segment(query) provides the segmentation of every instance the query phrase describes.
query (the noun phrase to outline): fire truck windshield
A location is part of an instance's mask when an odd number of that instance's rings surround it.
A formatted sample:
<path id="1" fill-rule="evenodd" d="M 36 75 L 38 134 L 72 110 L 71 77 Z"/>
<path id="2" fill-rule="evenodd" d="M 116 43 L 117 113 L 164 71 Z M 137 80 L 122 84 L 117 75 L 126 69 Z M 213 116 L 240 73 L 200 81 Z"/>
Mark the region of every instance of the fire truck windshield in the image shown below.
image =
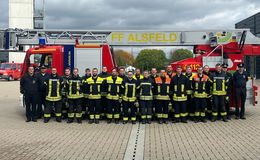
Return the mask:
<path id="1" fill-rule="evenodd" d="M 4 63 L 0 65 L 0 69 L 4 70 L 5 69 L 11 69 L 12 64 L 4 64 Z"/>
<path id="2" fill-rule="evenodd" d="M 29 61 L 29 65 L 32 65 L 36 67 L 44 66 L 48 69 L 51 69 L 52 65 L 52 54 L 48 54 L 44 53 L 46 54 L 31 54 L 28 63 Z"/>

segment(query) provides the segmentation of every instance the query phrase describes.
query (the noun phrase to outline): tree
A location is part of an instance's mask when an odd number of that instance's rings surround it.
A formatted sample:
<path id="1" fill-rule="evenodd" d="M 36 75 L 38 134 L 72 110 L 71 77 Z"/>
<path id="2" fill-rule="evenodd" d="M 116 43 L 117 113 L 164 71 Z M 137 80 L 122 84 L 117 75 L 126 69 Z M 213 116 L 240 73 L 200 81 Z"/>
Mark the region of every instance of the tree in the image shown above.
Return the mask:
<path id="1" fill-rule="evenodd" d="M 114 52 L 115 60 L 118 66 L 122 66 L 133 65 L 135 61 L 135 59 L 133 55 L 123 50 L 115 50 Z"/>
<path id="2" fill-rule="evenodd" d="M 186 49 L 179 49 L 175 50 L 172 50 L 171 53 L 170 61 L 171 63 L 174 62 L 182 60 L 189 58 L 192 58 L 192 52 L 190 50 Z"/>
<path id="3" fill-rule="evenodd" d="M 149 70 L 154 67 L 158 69 L 161 69 L 165 67 L 166 63 L 166 58 L 165 54 L 163 50 L 153 49 L 143 49 L 145 50 L 141 50 L 136 58 L 136 60 L 134 64 L 134 66 L 141 69 L 142 70 Z"/>

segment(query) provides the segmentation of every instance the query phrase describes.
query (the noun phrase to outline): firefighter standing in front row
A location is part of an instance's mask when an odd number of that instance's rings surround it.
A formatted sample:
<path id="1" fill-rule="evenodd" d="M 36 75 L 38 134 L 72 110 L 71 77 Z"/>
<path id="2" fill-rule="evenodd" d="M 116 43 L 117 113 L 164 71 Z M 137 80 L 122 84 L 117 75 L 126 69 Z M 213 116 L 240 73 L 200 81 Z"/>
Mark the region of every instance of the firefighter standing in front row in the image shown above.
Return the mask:
<path id="1" fill-rule="evenodd" d="M 181 66 L 177 66 L 176 69 L 176 74 L 171 80 L 171 90 L 173 93 L 174 108 L 175 110 L 174 117 L 174 121 L 172 122 L 176 123 L 180 122 L 187 123 L 187 94 L 188 78 L 182 74 L 182 70 Z"/>
<path id="2" fill-rule="evenodd" d="M 211 119 L 212 115 L 212 97 L 211 93 L 212 89 L 210 89 L 210 92 L 207 98 L 206 99 L 206 104 L 207 102 L 206 109 L 206 117 L 209 119 Z M 209 66 L 207 65 L 206 64 L 203 68 L 203 74 L 209 77 L 211 77 L 211 72 L 209 70 Z"/>
<path id="3" fill-rule="evenodd" d="M 227 94 L 228 84 L 229 80 L 227 76 L 221 71 L 221 66 L 220 64 L 216 64 L 216 70 L 212 75 L 210 78 L 211 85 L 212 90 L 213 106 L 212 113 L 212 117 L 211 121 L 214 122 L 216 121 L 219 111 L 221 116 L 221 117 L 224 122 L 228 122 L 227 117 L 226 119 L 227 112 L 226 114 L 224 99 Z"/>
<path id="4" fill-rule="evenodd" d="M 230 116 L 231 116 L 230 113 L 230 103 L 231 91 L 233 84 L 233 77 L 231 73 L 227 72 L 228 64 L 224 63 L 222 65 L 222 71 L 228 78 L 229 79 L 227 91 L 227 95 L 225 97 L 225 107 L 227 114 L 227 119 L 231 120 L 229 119 L 231 119 Z"/>
<path id="5" fill-rule="evenodd" d="M 194 120 L 195 112 L 195 107 L 193 103 L 194 103 L 193 94 L 192 83 L 192 79 L 194 75 L 192 72 L 192 70 L 191 66 L 186 66 L 186 73 L 183 74 L 188 78 L 188 85 L 186 86 L 187 88 L 187 112 L 190 119 L 191 120 L 193 121 Z"/>
<path id="6" fill-rule="evenodd" d="M 151 122 L 152 115 L 152 111 L 153 93 L 153 88 L 154 82 L 149 76 L 148 70 L 143 72 L 144 78 L 140 80 L 140 83 L 138 87 L 138 90 L 140 102 L 141 114 L 142 124 L 148 123 L 149 125 Z"/>
<path id="7" fill-rule="evenodd" d="M 82 116 L 83 118 L 87 118 L 87 108 L 89 108 L 88 93 L 87 94 L 86 84 L 86 80 L 91 77 L 91 72 L 89 68 L 86 68 L 85 70 L 85 74 L 82 78 L 82 80 L 83 88 L 82 86 L 83 91 L 84 99 L 83 97 L 82 108 Z"/>
<path id="8" fill-rule="evenodd" d="M 135 104 L 137 93 L 137 88 L 139 85 L 137 81 L 138 80 L 133 79 L 133 73 L 132 71 L 128 71 L 127 78 L 125 78 L 122 84 L 122 94 L 123 112 L 123 124 L 126 124 L 128 121 L 130 117 L 132 124 L 136 124 L 136 112 L 137 110 Z M 129 111 L 130 109 L 130 113 L 129 115 Z"/>
<path id="9" fill-rule="evenodd" d="M 57 70 L 56 68 L 52 68 L 52 72 L 50 76 L 44 81 L 46 92 L 46 98 L 44 112 L 44 123 L 48 123 L 48 122 L 51 118 L 51 114 L 53 106 L 54 106 L 56 119 L 57 122 L 61 122 L 61 120 L 62 112 L 61 114 L 62 108 L 62 97 L 63 79 L 58 75 L 57 74 Z"/>
<path id="10" fill-rule="evenodd" d="M 170 78 L 165 74 L 165 70 L 161 70 L 160 72 L 160 76 L 156 78 L 155 77 L 154 92 L 154 96 L 157 101 L 156 112 L 159 124 L 163 123 L 167 123 L 168 115 L 168 107 L 170 99 L 169 95 L 170 93 L 170 86 L 171 78 Z"/>
<path id="11" fill-rule="evenodd" d="M 195 117 L 194 122 L 196 123 L 200 121 L 205 122 L 203 123 L 207 122 L 205 116 L 205 110 L 207 105 L 207 101 L 206 100 L 210 91 L 210 85 L 209 78 L 207 75 L 203 74 L 203 70 L 202 67 L 198 67 L 197 70 L 197 74 L 193 76 L 192 81 L 193 92 L 195 104 Z"/>
<path id="12" fill-rule="evenodd" d="M 66 89 L 65 85 L 63 86 L 65 87 L 62 88 L 62 119 L 66 119 L 68 115 L 68 107 L 69 109 L 68 105 L 68 101 L 67 96 Z M 66 84 L 67 81 L 71 76 L 70 68 L 66 68 L 65 70 L 65 74 L 62 76 L 63 80 L 64 83 L 65 84 Z"/>
<path id="13" fill-rule="evenodd" d="M 118 74 L 116 68 L 113 68 L 112 71 L 112 76 L 107 77 L 104 81 L 104 86 L 106 93 L 107 105 L 106 109 L 107 113 L 107 122 L 110 123 L 112 122 L 112 119 L 115 119 L 115 123 L 117 124 L 119 123 L 120 113 L 120 108 L 119 99 L 121 98 L 122 88 L 122 83 L 123 79 L 119 77 L 118 78 Z"/>
<path id="14" fill-rule="evenodd" d="M 89 101 L 89 110 L 90 114 L 89 119 L 89 124 L 91 124 L 95 122 L 97 124 L 99 123 L 101 111 L 101 93 L 103 90 L 104 89 L 103 84 L 103 80 L 102 78 L 98 76 L 98 70 L 97 68 L 93 68 L 92 71 L 92 77 L 91 77 L 86 80 L 87 90 Z"/>
<path id="15" fill-rule="evenodd" d="M 82 106 L 81 108 L 83 95 L 82 88 L 82 80 L 78 73 L 78 69 L 74 67 L 72 76 L 67 80 L 66 85 L 67 96 L 69 105 L 68 114 L 68 119 L 67 123 L 71 123 L 74 121 L 74 117 L 75 115 L 78 123 L 82 123 Z M 76 112 L 76 116 L 75 114 Z"/>
<path id="16" fill-rule="evenodd" d="M 247 90 L 246 88 L 246 84 L 248 80 L 248 76 L 245 70 L 245 66 L 244 63 L 241 63 L 237 65 L 238 69 L 233 75 L 233 79 L 235 91 L 235 104 L 236 108 L 235 115 L 236 116 L 235 119 L 246 119 L 244 113 L 245 115 L 245 108 L 246 94 Z"/>

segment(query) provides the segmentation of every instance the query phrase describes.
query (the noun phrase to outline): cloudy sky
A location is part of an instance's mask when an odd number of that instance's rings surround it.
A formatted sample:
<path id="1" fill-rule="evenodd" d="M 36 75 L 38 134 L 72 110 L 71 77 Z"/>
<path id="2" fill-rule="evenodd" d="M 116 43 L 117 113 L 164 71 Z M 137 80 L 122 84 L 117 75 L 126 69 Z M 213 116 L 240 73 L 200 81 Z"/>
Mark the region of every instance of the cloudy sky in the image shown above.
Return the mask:
<path id="1" fill-rule="evenodd" d="M 76 0 L 46 0 L 46 28 L 53 29 L 60 29 L 64 28 L 75 29 L 151 29 L 174 30 L 185 30 L 208 29 L 230 29 L 234 28 L 234 24 L 239 21 L 260 11 L 260 0 Z M 8 0 L 0 0 L 0 28 L 8 27 Z"/>

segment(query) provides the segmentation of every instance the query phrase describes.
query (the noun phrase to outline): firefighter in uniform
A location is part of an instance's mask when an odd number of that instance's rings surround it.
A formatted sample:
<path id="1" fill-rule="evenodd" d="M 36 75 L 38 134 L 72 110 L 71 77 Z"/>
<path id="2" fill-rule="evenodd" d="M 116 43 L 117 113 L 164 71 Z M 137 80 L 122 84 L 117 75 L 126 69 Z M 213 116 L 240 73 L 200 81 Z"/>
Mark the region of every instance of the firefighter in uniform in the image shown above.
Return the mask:
<path id="1" fill-rule="evenodd" d="M 229 119 L 231 119 L 230 116 L 231 116 L 230 113 L 230 102 L 231 92 L 233 84 L 233 77 L 231 73 L 227 72 L 228 64 L 224 63 L 222 65 L 222 72 L 228 77 L 229 81 L 228 85 L 227 94 L 225 97 L 225 107 L 227 114 L 227 119 L 231 120 Z"/>
<path id="2" fill-rule="evenodd" d="M 118 76 L 124 80 L 128 77 L 125 75 L 125 68 L 121 67 L 120 69 L 119 67 L 119 75 Z"/>
<path id="3" fill-rule="evenodd" d="M 150 77 L 149 79 L 149 75 L 148 71 L 144 71 L 143 74 L 144 74 L 144 78 L 140 80 L 140 85 L 138 86 L 140 103 L 141 110 L 141 114 L 142 124 L 148 123 L 149 125 L 151 122 L 152 115 L 152 111 L 153 93 L 153 88 L 154 82 Z"/>
<path id="4" fill-rule="evenodd" d="M 139 80 L 144 78 L 143 74 L 142 76 L 141 73 L 141 72 L 139 68 L 138 67 L 135 71 L 135 75 L 133 77 L 134 79 L 139 81 Z"/>
<path id="5" fill-rule="evenodd" d="M 167 70 L 166 73 L 167 71 L 166 75 L 170 78 L 174 77 L 176 74 L 173 70 L 172 66 L 170 65 L 168 65 L 166 69 Z M 173 105 L 174 103 L 173 99 L 173 95 L 170 95 L 170 102 L 169 106 L 171 109 L 169 114 L 172 118 L 174 114 L 174 109 Z M 169 93 L 172 94 L 172 92 Z"/>
<path id="6" fill-rule="evenodd" d="M 27 73 L 21 78 L 20 83 L 20 93 L 24 95 L 26 108 L 26 122 L 28 122 L 32 121 L 37 122 L 37 118 L 36 109 L 37 100 L 38 96 L 37 95 L 39 91 L 40 84 L 39 79 L 35 76 L 34 71 L 34 67 L 30 66 L 28 69 L 28 73 Z"/>
<path id="7" fill-rule="evenodd" d="M 44 88 L 44 84 L 45 80 L 49 78 L 50 74 L 46 72 L 46 68 L 47 69 L 45 66 L 41 66 L 40 69 L 40 73 L 37 73 L 36 76 L 39 80 L 40 82 L 40 87 L 38 95 L 39 96 L 38 100 L 37 109 L 37 118 L 41 118 L 43 114 L 43 111 L 42 106 L 46 107 L 45 106 L 45 100 L 46 90 Z"/>
<path id="8" fill-rule="evenodd" d="M 216 64 L 216 70 L 212 75 L 210 78 L 211 85 L 212 90 L 213 106 L 212 113 L 212 117 L 211 121 L 213 122 L 217 121 L 216 120 L 219 112 L 224 122 L 228 122 L 227 118 L 226 117 L 227 114 L 225 108 L 225 104 L 224 106 L 225 99 L 224 99 L 227 94 L 228 84 L 229 80 L 227 76 L 221 71 L 221 66 L 220 64 Z"/>
<path id="9" fill-rule="evenodd" d="M 86 86 L 86 80 L 91 77 L 91 72 L 89 68 L 86 68 L 85 70 L 85 74 L 82 78 L 82 82 L 83 86 L 82 88 L 84 97 L 82 104 L 82 117 L 87 118 L 87 108 L 89 108 L 89 104 L 87 91 Z"/>
<path id="10" fill-rule="evenodd" d="M 207 122 L 205 116 L 205 111 L 207 104 L 206 100 L 210 91 L 210 85 L 209 78 L 207 75 L 203 74 L 203 70 L 202 67 L 198 67 L 197 70 L 197 74 L 193 76 L 192 81 L 192 85 L 194 98 L 195 104 L 195 117 L 194 122 L 196 123 L 200 121 L 200 120 L 205 123 Z"/>
<path id="11" fill-rule="evenodd" d="M 207 98 L 206 99 L 206 104 L 207 102 L 206 109 L 206 117 L 209 119 L 211 119 L 212 115 L 212 97 L 211 90 L 213 89 L 210 89 L 210 93 L 209 93 Z M 206 64 L 203 68 L 203 74 L 209 77 L 210 79 L 211 75 L 211 72 L 209 72 L 209 66 L 207 65 Z"/>
<path id="12" fill-rule="evenodd" d="M 89 120 L 89 124 L 91 124 L 95 122 L 97 124 L 99 123 L 101 111 L 101 93 L 104 89 L 103 84 L 103 80 L 102 78 L 98 76 L 98 70 L 97 68 L 93 68 L 92 71 L 92 77 L 88 78 L 86 82 L 87 82 L 87 90 L 89 101 L 89 113 L 90 111 Z"/>
<path id="13" fill-rule="evenodd" d="M 48 123 L 51 117 L 51 114 L 53 106 L 54 106 L 55 110 L 56 121 L 58 122 L 62 122 L 61 121 L 62 112 L 61 114 L 62 106 L 62 97 L 63 79 L 58 75 L 57 74 L 57 70 L 56 68 L 52 68 L 52 74 L 44 81 L 46 92 L 46 99 L 44 111 L 44 123 Z"/>
<path id="14" fill-rule="evenodd" d="M 246 119 L 245 116 L 245 108 L 246 94 L 247 90 L 246 88 L 246 84 L 248 80 L 248 76 L 246 72 L 245 71 L 245 67 L 244 63 L 240 63 L 239 65 L 238 63 L 238 69 L 233 75 L 233 79 L 235 91 L 235 104 L 236 108 L 235 115 L 235 119 Z"/>
<path id="15" fill-rule="evenodd" d="M 187 101 L 187 92 L 186 92 L 188 84 L 188 78 L 182 74 L 182 70 L 181 66 L 177 66 L 176 69 L 176 74 L 171 80 L 171 89 L 169 89 L 173 92 L 174 110 L 175 108 L 174 121 L 172 122 L 176 123 L 180 122 L 187 123 L 187 107 L 186 109 Z"/>
<path id="16" fill-rule="evenodd" d="M 68 114 L 68 107 L 69 109 L 67 95 L 65 84 L 62 89 L 62 119 L 66 119 Z M 66 68 L 65 70 L 65 74 L 62 76 L 64 84 L 67 82 L 67 81 L 71 76 L 70 68 Z"/>
<path id="17" fill-rule="evenodd" d="M 159 124 L 163 123 L 167 123 L 168 115 L 168 107 L 170 99 L 169 95 L 170 93 L 170 86 L 171 78 L 170 78 L 165 74 L 165 70 L 161 70 L 160 73 L 160 77 L 155 78 L 154 91 L 154 96 L 158 103 L 159 104 L 155 107 L 157 108 L 156 111 L 158 112 L 156 112 Z"/>
<path id="18" fill-rule="evenodd" d="M 119 99 L 121 98 L 122 88 L 122 83 L 123 79 L 119 77 L 118 77 L 116 68 L 113 68 L 112 71 L 112 76 L 107 77 L 104 81 L 105 89 L 105 90 L 107 94 L 106 96 L 107 100 L 107 122 L 110 123 L 111 123 L 113 118 L 115 119 L 115 123 L 117 124 L 119 123 L 120 113 L 120 108 Z"/>
<path id="19" fill-rule="evenodd" d="M 67 80 L 66 84 L 67 96 L 69 105 L 68 114 L 68 119 L 67 123 L 72 123 L 74 120 L 75 115 L 78 123 L 82 123 L 82 100 L 83 96 L 82 87 L 82 80 L 80 76 L 78 74 L 78 70 L 79 69 L 75 68 L 73 70 L 73 75 Z"/>
<path id="20" fill-rule="evenodd" d="M 101 101 L 101 115 L 102 119 L 105 118 L 105 113 L 107 113 L 107 108 L 105 107 L 109 104 L 105 104 L 107 103 L 106 96 L 106 92 L 101 92 L 101 98 L 102 96 Z M 107 67 L 105 66 L 102 67 L 102 72 L 99 74 L 97 75 L 102 78 L 104 79 L 102 80 L 104 80 L 108 77 L 112 75 L 107 72 Z"/>
<path id="21" fill-rule="evenodd" d="M 193 103 L 194 103 L 193 94 L 192 83 L 192 79 L 194 75 L 192 72 L 192 70 L 191 66 L 186 66 L 186 73 L 183 74 L 188 78 L 189 81 L 188 82 L 187 91 L 186 89 L 187 93 L 187 112 L 190 119 L 191 120 L 193 121 L 194 120 L 195 112 L 195 107 Z"/>
<path id="22" fill-rule="evenodd" d="M 157 104 L 157 101 L 155 97 L 153 99 L 152 109 L 154 117 L 153 115 L 153 119 L 154 118 L 156 117 L 157 109 L 156 111 L 157 107 L 156 108 Z M 150 77 L 155 83 L 155 78 L 159 77 L 157 74 L 157 69 L 156 68 L 152 68 L 151 71 Z"/>
<path id="23" fill-rule="evenodd" d="M 128 71 L 127 78 L 123 81 L 122 86 L 123 90 L 122 91 L 123 115 L 123 124 L 126 124 L 128 121 L 130 117 L 133 124 L 137 123 L 136 122 L 136 105 L 135 107 L 136 96 L 137 92 L 136 92 L 138 85 L 138 84 L 137 80 L 133 79 L 133 73 L 132 71 Z M 129 113 L 129 109 L 130 111 L 130 116 Z"/>

